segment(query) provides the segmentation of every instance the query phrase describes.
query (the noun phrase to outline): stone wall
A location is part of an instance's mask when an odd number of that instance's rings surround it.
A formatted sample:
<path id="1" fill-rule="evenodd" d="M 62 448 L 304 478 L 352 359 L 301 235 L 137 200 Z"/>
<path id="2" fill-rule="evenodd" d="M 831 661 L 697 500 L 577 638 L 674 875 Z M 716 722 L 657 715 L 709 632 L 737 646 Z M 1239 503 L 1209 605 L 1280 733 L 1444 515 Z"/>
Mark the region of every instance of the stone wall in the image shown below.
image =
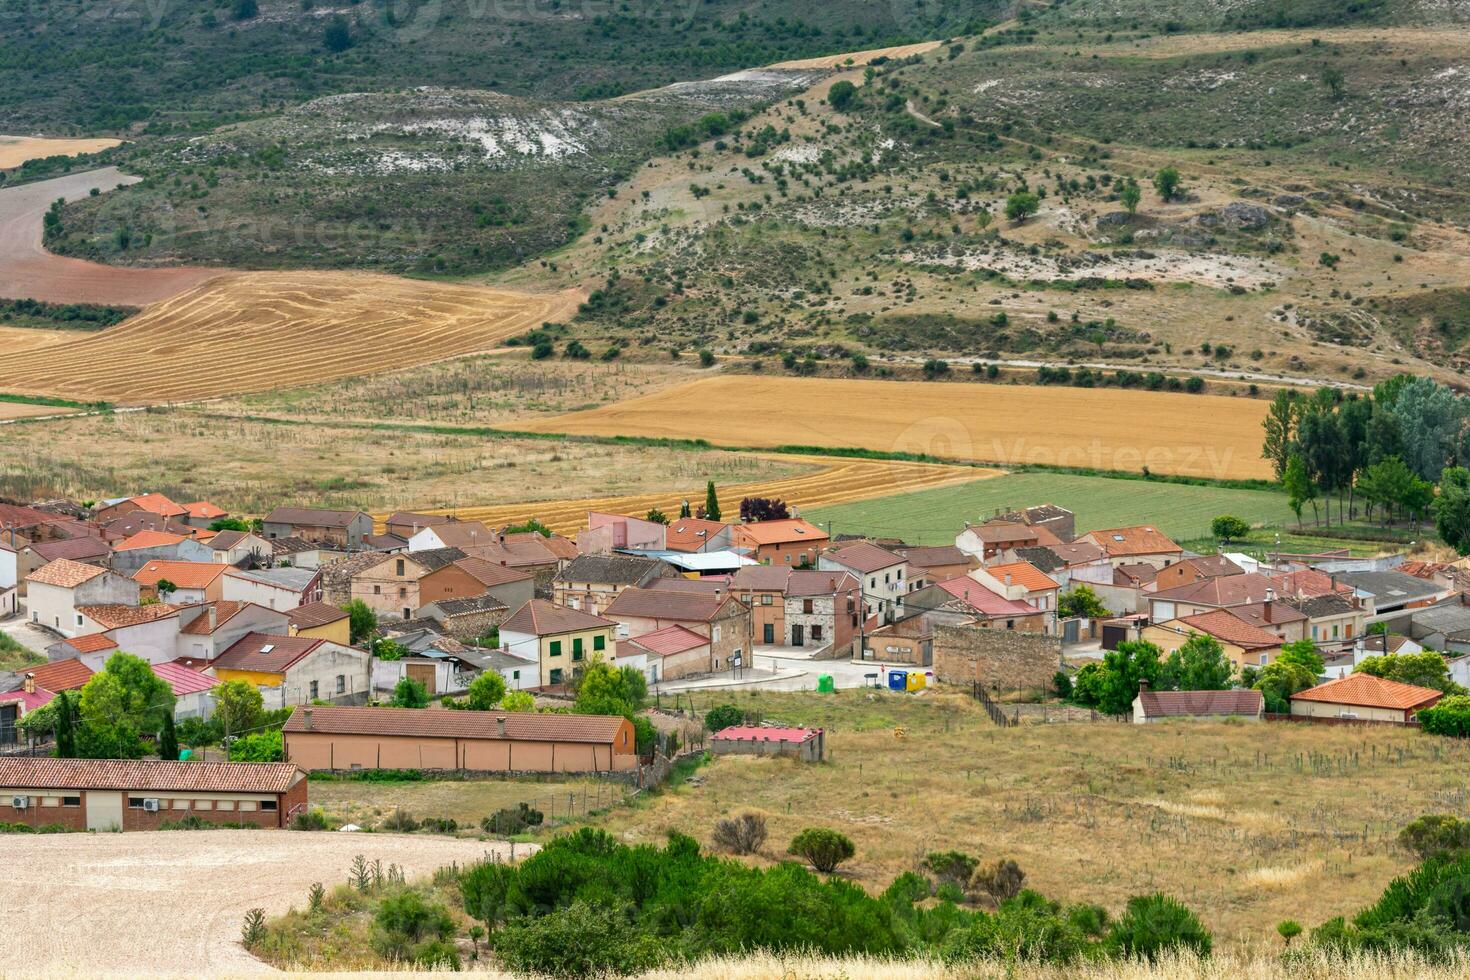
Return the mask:
<path id="1" fill-rule="evenodd" d="M 470 612 L 453 615 L 443 615 L 437 618 L 440 624 L 449 635 L 461 641 L 467 641 L 483 637 L 493 628 L 498 627 L 508 614 L 505 609 L 495 609 Z"/>
<path id="2" fill-rule="evenodd" d="M 970 626 L 935 625 L 933 670 L 937 678 L 946 683 L 968 686 L 978 680 L 987 690 L 994 688 L 1003 691 L 1047 689 L 1061 664 L 1061 642 L 1059 637 Z"/>

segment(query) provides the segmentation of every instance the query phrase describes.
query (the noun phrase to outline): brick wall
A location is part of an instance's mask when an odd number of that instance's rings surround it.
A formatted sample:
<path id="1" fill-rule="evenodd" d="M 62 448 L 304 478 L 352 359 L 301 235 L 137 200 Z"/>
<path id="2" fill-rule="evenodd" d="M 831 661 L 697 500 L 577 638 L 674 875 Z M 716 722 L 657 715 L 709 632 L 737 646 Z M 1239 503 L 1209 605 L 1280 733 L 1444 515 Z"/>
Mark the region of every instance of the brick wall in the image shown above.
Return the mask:
<path id="1" fill-rule="evenodd" d="M 987 689 L 994 686 L 1004 691 L 1040 689 L 1049 685 L 1061 662 L 1061 643 L 1059 637 L 995 629 L 984 629 L 971 626 L 936 625 L 934 639 L 934 673 L 938 679 L 947 683 L 967 685 L 979 680 Z"/>

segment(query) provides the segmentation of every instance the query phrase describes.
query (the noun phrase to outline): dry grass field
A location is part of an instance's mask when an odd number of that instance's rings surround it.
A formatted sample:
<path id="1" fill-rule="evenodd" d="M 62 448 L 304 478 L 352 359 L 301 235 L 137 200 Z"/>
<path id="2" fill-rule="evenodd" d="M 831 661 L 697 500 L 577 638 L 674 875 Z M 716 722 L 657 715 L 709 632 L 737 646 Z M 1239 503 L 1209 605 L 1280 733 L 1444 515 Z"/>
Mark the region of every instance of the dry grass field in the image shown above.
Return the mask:
<path id="1" fill-rule="evenodd" d="M 623 785 L 605 780 L 568 778 L 564 779 L 508 779 L 382 783 L 321 781 L 311 783 L 311 804 L 324 810 L 329 817 L 363 827 L 376 827 L 399 810 L 418 818 L 452 818 L 463 828 L 477 832 L 481 820 L 503 808 L 513 808 L 523 802 L 542 813 L 549 820 L 564 820 L 569 814 L 579 818 L 589 812 L 618 803 L 627 791 Z"/>
<path id="2" fill-rule="evenodd" d="M 765 460 L 774 466 L 783 462 L 811 464 L 822 468 L 783 479 L 769 478 L 731 485 L 716 483 L 723 508 L 733 516 L 741 499 L 748 496 L 776 497 L 802 510 L 966 483 L 999 475 L 997 471 L 964 466 L 919 463 L 742 454 L 740 458 Z M 587 511 L 641 515 L 656 507 L 671 517 L 678 514 L 681 501 L 703 502 L 703 475 L 675 489 L 629 495 L 566 499 L 459 508 L 454 511 L 460 518 L 484 521 L 491 526 L 522 522 L 533 517 L 557 532 L 569 534 L 585 527 Z"/>
<path id="3" fill-rule="evenodd" d="M 4 421 L 18 419 L 69 413 L 76 410 L 69 408 L 30 404 L 6 402 L 0 401 L 0 421 Z"/>
<path id="4" fill-rule="evenodd" d="M 257 422 L 178 409 L 168 409 L 11 424 L 0 429 L 0 496 L 33 500 L 66 495 L 84 501 L 151 488 L 179 499 L 210 499 L 236 514 L 261 515 L 282 504 L 352 507 L 375 511 L 463 508 L 503 501 L 647 493 L 672 487 L 699 487 L 712 478 L 721 486 L 778 482 L 815 468 L 802 460 L 715 451 L 675 452 L 634 445 L 611 446 L 532 439 L 487 439 L 482 435 L 427 433 L 380 428 Z"/>
<path id="5" fill-rule="evenodd" d="M 580 293 L 534 294 L 411 280 L 362 272 L 227 273 L 153 306 L 115 328 L 44 348 L 45 356 L 0 354 L 0 375 L 7 391 L 139 404 L 201 399 L 329 380 L 452 358 L 493 349 L 507 337 L 573 312 Z"/>
<path id="6" fill-rule="evenodd" d="M 770 833 L 763 860 L 781 859 L 787 841 L 804 826 L 827 825 L 852 836 L 858 852 L 845 873 L 874 893 L 933 850 L 962 849 L 984 860 L 1014 858 L 1026 873 L 1026 884 L 1057 900 L 1098 902 L 1117 912 L 1130 895 L 1164 890 L 1191 905 L 1215 934 L 1217 949 L 1240 951 L 1277 943 L 1274 924 L 1289 916 L 1310 927 L 1368 904 L 1415 859 L 1394 843 L 1400 827 L 1427 812 L 1462 812 L 1470 795 L 1470 744 L 1389 728 L 1344 728 L 1276 723 L 1127 725 L 1110 722 L 995 727 L 971 699 L 949 691 L 914 697 L 856 690 L 836 693 L 708 692 L 709 705 L 728 700 L 776 722 L 825 727 L 831 759 L 823 765 L 741 757 L 719 758 L 698 771 L 701 777 L 630 809 L 616 810 L 600 823 L 629 842 L 657 842 L 671 829 L 708 841 L 715 819 L 750 809 L 767 814 Z"/>
<path id="7" fill-rule="evenodd" d="M 716 376 L 619 404 L 526 425 L 528 429 L 551 432 L 706 439 L 720 445 L 766 448 L 787 445 L 813 445 L 932 455 L 944 458 L 1007 465 L 1044 464 L 1138 472 L 1144 466 L 1157 473 L 1219 478 L 1269 478 L 1269 464 L 1260 457 L 1261 423 L 1267 403 L 1246 398 L 1125 390 L 772 377 Z"/>
<path id="8" fill-rule="evenodd" d="M 266 969 L 239 946 L 241 920 L 248 909 L 259 906 L 276 915 L 305 902 L 307 890 L 317 880 L 331 887 L 346 880 L 354 855 L 402 866 L 410 877 L 427 876 L 442 865 L 475 862 L 504 845 L 442 837 L 241 830 L 112 834 L 14 835 L 5 841 L 14 866 L 0 885 L 0 906 L 6 910 L 8 935 L 26 940 L 10 944 L 5 971 L 14 976 L 236 976 Z"/>
<path id="9" fill-rule="evenodd" d="M 97 152 L 120 144 L 120 140 L 108 138 L 76 139 L 56 139 L 18 136 L 0 136 L 0 170 L 18 167 L 28 160 L 60 155 L 73 156 L 79 154 Z"/>

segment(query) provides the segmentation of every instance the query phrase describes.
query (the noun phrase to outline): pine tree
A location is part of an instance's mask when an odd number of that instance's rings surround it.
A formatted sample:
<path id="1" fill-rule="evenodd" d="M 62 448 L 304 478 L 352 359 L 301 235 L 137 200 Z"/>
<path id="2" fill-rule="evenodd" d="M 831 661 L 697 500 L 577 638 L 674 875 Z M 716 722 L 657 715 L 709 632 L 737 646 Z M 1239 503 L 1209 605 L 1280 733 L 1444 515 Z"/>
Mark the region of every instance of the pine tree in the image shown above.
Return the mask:
<path id="1" fill-rule="evenodd" d="M 56 744 L 56 756 L 62 758 L 75 758 L 76 752 L 71 702 L 69 692 L 59 692 L 56 698 L 56 724 L 55 728 Z"/>
<path id="2" fill-rule="evenodd" d="M 158 739 L 158 752 L 160 760 L 167 761 L 179 760 L 180 751 L 172 712 L 166 712 L 163 718 L 163 727 Z"/>
<path id="3" fill-rule="evenodd" d="M 707 483 L 704 519 L 718 521 L 722 518 L 714 481 L 710 479 Z"/>

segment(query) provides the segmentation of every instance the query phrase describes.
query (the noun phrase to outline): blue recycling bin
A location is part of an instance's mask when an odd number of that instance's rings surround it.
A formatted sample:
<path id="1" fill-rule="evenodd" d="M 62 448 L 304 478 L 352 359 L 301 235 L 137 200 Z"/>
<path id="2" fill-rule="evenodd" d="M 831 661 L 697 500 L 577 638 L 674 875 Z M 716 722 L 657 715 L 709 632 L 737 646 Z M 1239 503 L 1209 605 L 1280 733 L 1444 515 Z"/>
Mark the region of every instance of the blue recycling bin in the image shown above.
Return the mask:
<path id="1" fill-rule="evenodd" d="M 900 670 L 890 670 L 888 676 L 888 686 L 891 691 L 903 692 L 907 690 L 907 672 Z"/>

